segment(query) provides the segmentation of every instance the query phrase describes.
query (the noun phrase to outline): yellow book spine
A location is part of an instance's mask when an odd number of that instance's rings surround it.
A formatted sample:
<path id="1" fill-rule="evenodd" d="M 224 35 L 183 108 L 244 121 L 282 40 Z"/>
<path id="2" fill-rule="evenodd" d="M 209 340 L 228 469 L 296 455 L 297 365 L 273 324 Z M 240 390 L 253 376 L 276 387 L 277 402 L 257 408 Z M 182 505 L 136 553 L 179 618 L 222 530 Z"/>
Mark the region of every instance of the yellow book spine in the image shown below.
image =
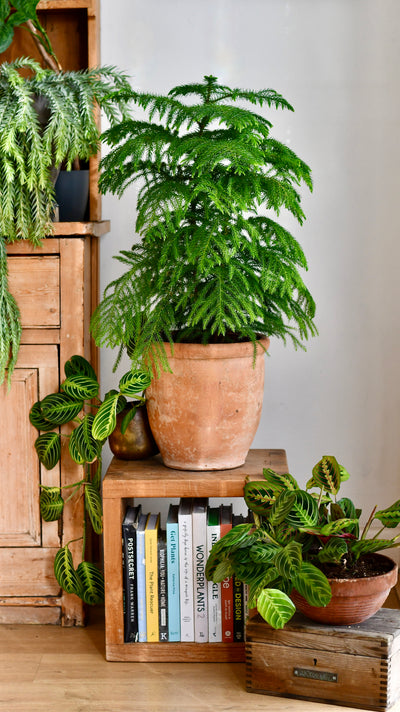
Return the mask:
<path id="1" fill-rule="evenodd" d="M 158 601 L 158 560 L 157 545 L 159 522 L 159 516 L 152 527 L 151 516 L 145 531 L 145 567 L 146 589 L 146 605 L 147 627 L 147 642 L 159 642 L 159 624 Z"/>

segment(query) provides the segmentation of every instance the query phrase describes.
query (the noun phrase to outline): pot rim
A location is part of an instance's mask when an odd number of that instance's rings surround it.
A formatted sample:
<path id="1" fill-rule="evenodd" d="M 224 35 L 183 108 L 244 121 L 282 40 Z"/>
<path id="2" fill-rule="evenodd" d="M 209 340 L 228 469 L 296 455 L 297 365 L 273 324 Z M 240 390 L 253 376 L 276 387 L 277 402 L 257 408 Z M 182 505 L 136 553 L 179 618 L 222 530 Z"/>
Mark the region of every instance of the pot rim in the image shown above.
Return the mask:
<path id="1" fill-rule="evenodd" d="M 370 555 L 372 556 L 389 561 L 392 565 L 390 569 L 386 572 L 373 576 L 358 578 L 328 578 L 332 591 L 336 596 L 340 596 L 342 591 L 343 596 L 347 595 L 345 589 L 355 585 L 356 581 L 359 588 L 368 588 L 369 592 L 376 582 L 376 587 L 382 588 L 382 582 L 386 580 L 390 587 L 394 586 L 397 580 L 398 570 L 398 565 L 392 558 L 382 554 L 376 553 Z M 393 584 L 391 582 L 393 578 Z"/>
<path id="2" fill-rule="evenodd" d="M 164 342 L 163 344 L 168 359 L 213 359 L 236 358 L 253 358 L 254 354 L 254 345 L 252 341 L 211 344 L 201 344 L 186 342 L 177 342 L 173 344 L 173 351 L 169 342 Z M 263 336 L 256 340 L 256 350 L 257 356 L 261 356 L 268 350 L 270 343 L 270 338 Z"/>

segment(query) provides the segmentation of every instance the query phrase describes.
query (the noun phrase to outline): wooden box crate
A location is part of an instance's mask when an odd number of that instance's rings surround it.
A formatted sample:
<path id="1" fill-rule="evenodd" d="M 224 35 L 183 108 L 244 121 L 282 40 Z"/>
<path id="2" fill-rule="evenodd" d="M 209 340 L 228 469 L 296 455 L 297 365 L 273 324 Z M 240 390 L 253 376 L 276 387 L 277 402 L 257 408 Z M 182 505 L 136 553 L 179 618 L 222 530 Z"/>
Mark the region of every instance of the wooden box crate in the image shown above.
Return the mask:
<path id="1" fill-rule="evenodd" d="M 326 626 L 311 621 L 297 613 L 283 630 L 274 630 L 257 615 L 247 623 L 246 655 L 247 691 L 255 693 L 329 703 L 374 710 L 388 710 L 399 696 L 400 676 L 400 610 L 382 609 L 365 623 L 352 626 Z"/>

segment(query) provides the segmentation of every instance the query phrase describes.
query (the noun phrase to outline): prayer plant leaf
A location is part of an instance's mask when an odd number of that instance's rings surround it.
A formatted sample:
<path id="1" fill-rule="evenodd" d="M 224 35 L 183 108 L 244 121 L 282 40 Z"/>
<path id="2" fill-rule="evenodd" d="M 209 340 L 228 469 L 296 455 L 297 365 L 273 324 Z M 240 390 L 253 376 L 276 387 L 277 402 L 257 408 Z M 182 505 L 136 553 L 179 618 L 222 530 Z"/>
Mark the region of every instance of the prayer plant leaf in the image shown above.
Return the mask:
<path id="1" fill-rule="evenodd" d="M 61 491 L 59 487 L 52 487 L 42 486 L 40 496 L 40 512 L 44 521 L 49 522 L 57 520 L 61 517 L 64 506 L 64 501 L 61 495 Z"/>
<path id="2" fill-rule="evenodd" d="M 290 598 L 283 592 L 277 589 L 269 588 L 262 590 L 257 600 L 257 610 L 267 623 L 276 629 L 281 629 L 292 617 L 296 609 Z"/>
<path id="3" fill-rule="evenodd" d="M 93 437 L 97 440 L 102 440 L 109 436 L 112 433 L 116 426 L 116 410 L 119 397 L 118 393 L 116 393 L 107 398 L 100 406 L 93 422 L 92 431 Z"/>
<path id="4" fill-rule="evenodd" d="M 93 529 L 96 534 L 101 534 L 103 530 L 102 515 L 102 502 L 100 494 L 92 483 L 87 483 L 85 486 L 85 506 L 90 518 Z"/>
<path id="5" fill-rule="evenodd" d="M 57 552 L 54 562 L 54 573 L 57 581 L 62 589 L 71 594 L 80 595 L 81 587 L 81 583 L 77 573 L 74 568 L 72 556 L 67 544 Z"/>
<path id="6" fill-rule="evenodd" d="M 99 568 L 94 564 L 89 562 L 83 561 L 78 566 L 76 572 L 79 578 L 81 585 L 80 592 L 80 596 L 85 603 L 92 605 L 103 603 L 104 599 L 104 580 L 103 575 Z"/>
<path id="7" fill-rule="evenodd" d="M 60 459 L 61 455 L 61 441 L 59 433 L 49 432 L 51 433 L 44 433 L 37 438 L 35 442 L 35 448 L 39 459 L 46 469 L 49 470 L 53 469 Z"/>

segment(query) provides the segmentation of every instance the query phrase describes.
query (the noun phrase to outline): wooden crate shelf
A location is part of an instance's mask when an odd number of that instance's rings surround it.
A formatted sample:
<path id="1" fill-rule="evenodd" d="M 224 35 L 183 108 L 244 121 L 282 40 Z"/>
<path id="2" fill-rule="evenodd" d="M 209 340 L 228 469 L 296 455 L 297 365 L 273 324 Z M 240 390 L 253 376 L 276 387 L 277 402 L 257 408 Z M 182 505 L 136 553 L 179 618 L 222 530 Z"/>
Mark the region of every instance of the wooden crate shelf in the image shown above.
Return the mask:
<path id="1" fill-rule="evenodd" d="M 203 472 L 193 472 L 174 470 L 164 466 L 159 456 L 142 461 L 121 461 L 113 458 L 103 482 L 104 534 L 105 611 L 106 617 L 106 657 L 108 661 L 155 662 L 171 661 L 186 662 L 238 662 L 245 660 L 245 647 L 243 643 L 124 643 L 122 549 L 122 523 L 127 502 L 133 499 L 154 498 L 205 497 L 229 498 L 242 497 L 245 478 L 259 479 L 263 468 L 271 468 L 281 473 L 288 472 L 285 450 L 252 449 L 244 465 L 234 470 Z"/>

